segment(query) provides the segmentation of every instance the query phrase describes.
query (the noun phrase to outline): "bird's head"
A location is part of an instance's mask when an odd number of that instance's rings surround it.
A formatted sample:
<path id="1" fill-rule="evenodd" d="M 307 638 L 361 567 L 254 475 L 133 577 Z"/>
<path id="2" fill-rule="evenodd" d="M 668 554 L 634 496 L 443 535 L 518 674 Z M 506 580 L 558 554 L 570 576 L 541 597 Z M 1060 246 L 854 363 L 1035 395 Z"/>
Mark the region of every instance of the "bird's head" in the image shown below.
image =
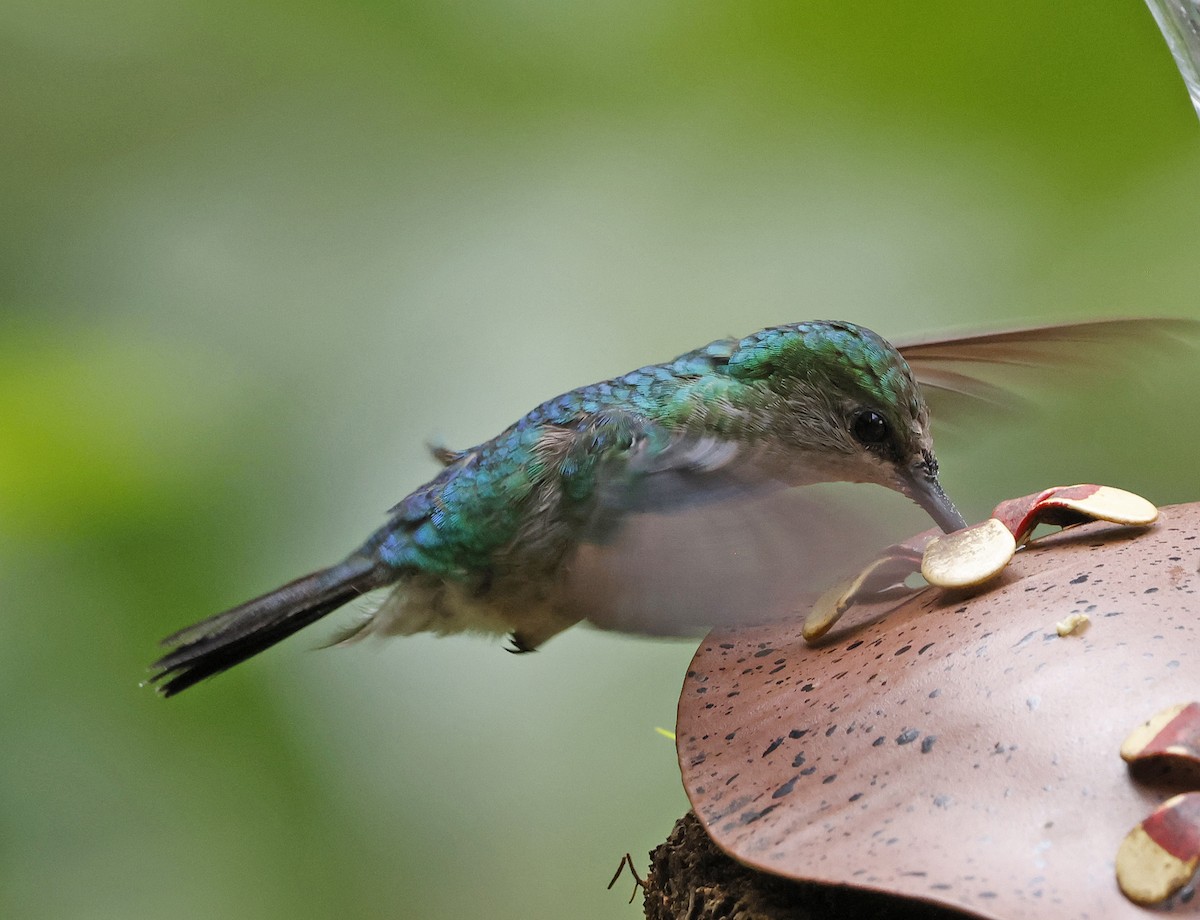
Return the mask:
<path id="1" fill-rule="evenodd" d="M 728 362 L 728 373 L 744 380 L 757 380 L 773 395 L 773 434 L 804 455 L 805 462 L 819 467 L 824 479 L 878 483 L 903 493 L 923 508 L 944 531 L 951 532 L 967 525 L 941 487 L 930 429 L 928 408 L 907 362 L 889 342 L 867 328 L 844 322 L 807 322 L 767 329 L 742 340 Z"/>

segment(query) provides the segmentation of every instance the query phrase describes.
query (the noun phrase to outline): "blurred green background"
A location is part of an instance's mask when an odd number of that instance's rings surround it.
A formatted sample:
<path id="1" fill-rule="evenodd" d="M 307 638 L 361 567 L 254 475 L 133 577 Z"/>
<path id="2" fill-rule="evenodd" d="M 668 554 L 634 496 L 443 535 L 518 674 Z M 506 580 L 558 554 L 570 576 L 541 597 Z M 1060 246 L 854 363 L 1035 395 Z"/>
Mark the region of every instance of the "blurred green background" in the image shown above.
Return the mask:
<path id="1" fill-rule="evenodd" d="M 640 866 L 685 808 L 671 745 L 652 729 L 669 725 L 691 646 L 571 630 L 535 656 L 509 656 L 490 640 L 422 638 L 308 654 L 330 630 L 322 625 L 240 669 L 168 703 L 138 686 L 163 634 L 340 556 L 382 520 L 382 511 L 432 474 L 425 439 L 466 447 L 490 436 L 543 398 L 734 333 L 815 316 L 857 319 L 887 334 L 1098 315 L 1200 316 L 1196 287 L 1200 129 L 1166 47 L 1141 1 L 886 4 L 597 0 L 587 4 L 493 0 L 389 3 L 7 1 L 0 10 L 0 916 L 8 918 L 634 918 L 625 886 L 603 888 L 626 850 Z M 1197 498 L 1194 373 L 1173 355 L 1133 381 L 1116 372 L 1025 426 L 948 430 L 940 451 L 946 484 L 971 518 L 1004 497 L 1079 479 L 1125 485 L 1162 503 Z"/>

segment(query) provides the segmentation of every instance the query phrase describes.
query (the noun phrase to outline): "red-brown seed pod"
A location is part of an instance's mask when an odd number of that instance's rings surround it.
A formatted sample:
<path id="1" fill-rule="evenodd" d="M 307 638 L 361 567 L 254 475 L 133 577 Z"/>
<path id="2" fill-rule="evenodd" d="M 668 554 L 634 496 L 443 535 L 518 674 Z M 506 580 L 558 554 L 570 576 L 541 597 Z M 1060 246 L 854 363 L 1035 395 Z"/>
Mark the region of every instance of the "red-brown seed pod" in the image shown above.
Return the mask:
<path id="1" fill-rule="evenodd" d="M 1144 906 L 1157 906 L 1180 891 L 1193 878 L 1200 863 L 1200 792 L 1190 792 L 1171 797 L 1129 833 L 1122 842 L 1116 857 L 1116 874 L 1121 890 L 1131 900 Z"/>

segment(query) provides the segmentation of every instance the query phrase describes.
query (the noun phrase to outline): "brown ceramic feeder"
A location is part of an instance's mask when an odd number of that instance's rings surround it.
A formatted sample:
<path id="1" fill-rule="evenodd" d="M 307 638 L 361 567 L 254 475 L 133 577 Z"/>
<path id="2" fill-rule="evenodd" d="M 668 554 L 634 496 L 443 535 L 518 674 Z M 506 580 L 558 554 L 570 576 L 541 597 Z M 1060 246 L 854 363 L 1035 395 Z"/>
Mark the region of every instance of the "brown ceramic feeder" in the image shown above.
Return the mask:
<path id="1" fill-rule="evenodd" d="M 1085 524 L 1035 541 L 1016 554 L 1000 576 L 972 596 L 931 587 L 904 598 L 853 604 L 819 647 L 807 644 L 797 623 L 711 634 L 698 650 L 681 694 L 676 740 L 684 782 L 694 810 L 717 845 L 747 866 L 789 878 L 882 891 L 994 918 L 1127 918 L 1147 916 L 1116 884 L 1116 857 L 1124 838 L 1178 790 L 1141 778 L 1120 759 L 1122 741 L 1156 712 L 1200 697 L 1200 504 L 1165 508 L 1151 530 L 1102 523 Z M 1200 918 L 1200 906 L 1187 884 L 1156 911 Z M 1090 625 L 1060 634 L 1055 626 L 1081 614 Z"/>

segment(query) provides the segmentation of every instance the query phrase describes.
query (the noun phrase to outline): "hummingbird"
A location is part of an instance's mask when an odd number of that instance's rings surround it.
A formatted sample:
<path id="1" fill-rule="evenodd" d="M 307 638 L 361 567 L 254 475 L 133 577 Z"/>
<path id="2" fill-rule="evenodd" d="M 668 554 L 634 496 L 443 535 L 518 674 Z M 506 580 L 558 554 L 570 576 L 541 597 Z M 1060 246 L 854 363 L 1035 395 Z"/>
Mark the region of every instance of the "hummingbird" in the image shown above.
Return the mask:
<path id="1" fill-rule="evenodd" d="M 871 515 L 856 515 L 824 497 L 822 483 L 862 483 L 885 487 L 911 500 L 947 533 L 967 525 L 940 483 L 927 399 L 941 394 L 996 401 L 1002 392 L 974 371 L 986 365 L 1030 366 L 1068 362 L 1084 346 L 1192 327 L 1183 320 L 1107 320 L 894 344 L 864 326 L 842 321 L 810 321 L 768 327 L 745 337 L 720 339 L 669 361 L 575 389 L 542 403 L 493 438 L 466 450 L 430 449 L 443 469 L 389 510 L 385 523 L 344 559 L 164 638 L 168 652 L 153 665 L 150 681 L 167 697 L 234 666 L 364 595 L 387 588 L 383 600 L 329 643 L 340 644 L 370 636 L 475 632 L 509 637 L 509 652 L 530 652 L 578 621 L 638 633 L 677 635 L 706 626 L 797 612 L 802 597 L 818 595 L 838 565 L 891 541 L 873 542 Z"/>

